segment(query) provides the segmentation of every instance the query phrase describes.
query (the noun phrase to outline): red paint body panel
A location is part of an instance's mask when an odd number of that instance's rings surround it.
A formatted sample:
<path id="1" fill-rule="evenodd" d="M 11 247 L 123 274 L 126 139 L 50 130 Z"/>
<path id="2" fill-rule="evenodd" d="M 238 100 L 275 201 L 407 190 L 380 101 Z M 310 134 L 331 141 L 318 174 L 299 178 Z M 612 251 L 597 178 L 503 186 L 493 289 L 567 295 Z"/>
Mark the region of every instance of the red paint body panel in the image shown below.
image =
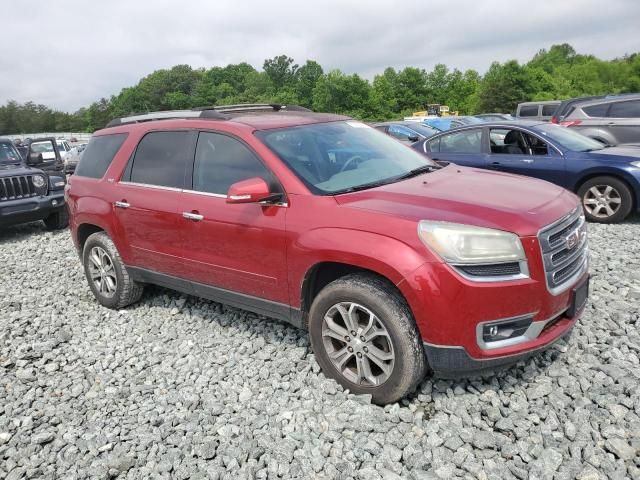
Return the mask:
<path id="1" fill-rule="evenodd" d="M 102 228 L 112 237 L 126 264 L 157 271 L 298 308 L 302 307 L 302 287 L 306 274 L 320 262 L 338 262 L 370 270 L 390 279 L 406 298 L 425 342 L 441 346 L 462 346 L 474 359 L 486 359 L 522 353 L 549 343 L 570 329 L 576 318 L 562 319 L 532 342 L 493 350 L 480 350 L 476 340 L 476 325 L 480 322 L 534 313 L 536 320 L 545 320 L 566 309 L 570 301 L 570 289 L 555 297 L 547 290 L 539 242 L 536 236 L 541 229 L 566 215 L 579 204 L 577 197 L 555 185 L 533 179 L 451 165 L 436 172 L 376 188 L 333 197 L 313 195 L 291 170 L 252 134 L 257 130 L 345 119 L 338 115 L 249 115 L 225 121 L 191 119 L 158 121 L 108 128 L 95 135 L 125 132 L 129 135 L 101 180 L 73 176 L 67 191 L 74 242 L 80 225 L 89 224 Z M 286 194 L 285 205 L 229 204 L 223 196 L 202 195 L 187 191 L 169 191 L 121 183 L 120 178 L 141 136 L 152 130 L 190 129 L 222 132 L 235 136 L 251 147 L 277 178 Z M 530 278 L 505 282 L 478 283 L 462 277 L 423 244 L 416 233 L 419 220 L 433 220 L 474 225 L 513 232 L 519 235 L 527 255 Z M 194 222 L 182 217 L 184 211 L 203 214 L 203 221 Z M 125 201 L 133 206 L 121 211 L 113 206 L 115 201 Z"/>

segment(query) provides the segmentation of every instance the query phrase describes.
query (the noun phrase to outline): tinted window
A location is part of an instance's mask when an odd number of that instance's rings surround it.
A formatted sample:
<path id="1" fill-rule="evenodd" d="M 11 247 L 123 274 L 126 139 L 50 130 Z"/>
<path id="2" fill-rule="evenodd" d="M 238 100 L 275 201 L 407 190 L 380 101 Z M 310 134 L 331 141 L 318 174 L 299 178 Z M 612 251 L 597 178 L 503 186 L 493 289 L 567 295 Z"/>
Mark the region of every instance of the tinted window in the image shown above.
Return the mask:
<path id="1" fill-rule="evenodd" d="M 542 110 L 542 116 L 552 116 L 556 110 L 558 106 L 559 105 L 552 104 L 548 105 L 543 105 Z"/>
<path id="2" fill-rule="evenodd" d="M 630 101 L 624 102 L 613 103 L 609 113 L 609 117 L 618 118 L 640 118 L 640 101 Z"/>
<path id="3" fill-rule="evenodd" d="M 536 116 L 538 115 L 538 105 L 529 105 L 525 106 L 521 106 L 519 112 L 519 116 L 521 117 Z"/>
<path id="4" fill-rule="evenodd" d="M 273 188 L 274 179 L 271 174 L 253 152 L 242 143 L 234 138 L 221 134 L 206 132 L 201 132 L 198 139 L 193 176 L 193 190 L 226 195 L 230 186 L 234 183 L 254 177 L 263 178 Z"/>
<path id="5" fill-rule="evenodd" d="M 20 163 L 21 157 L 17 151 L 12 143 L 8 142 L 0 142 L 0 164 L 13 163 Z"/>
<path id="6" fill-rule="evenodd" d="M 115 155 L 120 148 L 127 135 L 126 133 L 97 136 L 92 137 L 83 154 L 82 159 L 78 164 L 75 171 L 75 175 L 94 178 L 102 178 L 112 161 Z"/>
<path id="7" fill-rule="evenodd" d="M 133 161 L 131 172 L 131 181 L 137 183 L 180 188 L 184 188 L 185 167 L 189 157 L 193 158 L 191 148 L 193 133 L 185 131 L 175 132 L 153 132 L 145 135 L 138 145 Z"/>
<path id="8" fill-rule="evenodd" d="M 481 136 L 481 130 L 467 130 L 465 131 L 452 133 L 441 137 L 439 152 L 458 153 L 482 153 Z"/>
<path id="9" fill-rule="evenodd" d="M 587 116 L 592 117 L 605 117 L 610 104 L 605 103 L 605 104 L 594 105 L 586 107 L 582 109 Z"/>

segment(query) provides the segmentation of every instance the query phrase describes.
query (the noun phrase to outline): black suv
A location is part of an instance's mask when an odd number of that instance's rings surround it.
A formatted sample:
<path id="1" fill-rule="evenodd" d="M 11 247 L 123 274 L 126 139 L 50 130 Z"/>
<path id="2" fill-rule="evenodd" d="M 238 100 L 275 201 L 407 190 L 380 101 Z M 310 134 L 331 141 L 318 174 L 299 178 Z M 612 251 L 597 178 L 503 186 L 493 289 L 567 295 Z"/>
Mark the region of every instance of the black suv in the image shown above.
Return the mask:
<path id="1" fill-rule="evenodd" d="M 66 178 L 63 171 L 63 164 L 54 138 L 38 139 L 38 142 L 51 142 L 54 155 L 51 159 L 44 159 L 42 153 L 27 150 L 25 159 L 9 139 L 0 139 L 0 227 L 17 224 L 43 220 L 47 228 L 51 230 L 65 228 L 68 224 L 68 213 L 64 198 L 64 190 L 66 183 Z"/>

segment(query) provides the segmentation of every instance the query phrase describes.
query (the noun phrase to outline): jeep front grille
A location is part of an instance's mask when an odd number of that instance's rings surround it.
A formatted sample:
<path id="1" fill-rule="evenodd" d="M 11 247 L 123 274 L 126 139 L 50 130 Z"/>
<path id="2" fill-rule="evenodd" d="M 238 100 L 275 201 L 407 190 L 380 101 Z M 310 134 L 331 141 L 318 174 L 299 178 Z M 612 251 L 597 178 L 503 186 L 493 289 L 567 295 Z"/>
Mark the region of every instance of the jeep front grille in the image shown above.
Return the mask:
<path id="1" fill-rule="evenodd" d="M 581 275 L 585 272 L 588 266 L 588 250 L 587 227 L 582 210 L 579 206 L 568 215 L 541 230 L 538 236 L 543 258 L 547 287 L 554 295 L 563 292 Z"/>
<path id="2" fill-rule="evenodd" d="M 31 175 L 26 175 L 24 176 L 17 176 L 0 178 L 0 201 L 6 201 L 32 197 L 39 195 L 33 183 Z"/>

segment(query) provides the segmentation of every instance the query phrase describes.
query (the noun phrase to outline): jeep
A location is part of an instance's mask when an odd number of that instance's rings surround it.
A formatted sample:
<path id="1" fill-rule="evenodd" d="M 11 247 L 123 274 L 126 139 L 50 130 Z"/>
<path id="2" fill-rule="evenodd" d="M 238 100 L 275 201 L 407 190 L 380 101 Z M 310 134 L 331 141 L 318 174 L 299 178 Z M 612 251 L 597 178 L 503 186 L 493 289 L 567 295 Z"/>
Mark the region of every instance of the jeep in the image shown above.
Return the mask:
<path id="1" fill-rule="evenodd" d="M 68 215 L 64 198 L 65 176 L 62 170 L 52 169 L 46 171 L 35 167 L 44 163 L 41 153 L 31 152 L 25 159 L 9 139 L 0 139 L 0 227 L 43 220 L 47 229 L 52 230 L 66 228 L 68 224 Z"/>
<path id="2" fill-rule="evenodd" d="M 453 165 L 441 166 L 373 128 L 344 116 L 312 112 L 300 107 L 276 105 L 237 105 L 185 111 L 159 112 L 116 119 L 94 134 L 66 191 L 71 217 L 72 237 L 80 255 L 87 281 L 98 303 L 117 310 L 139 300 L 145 284 L 153 284 L 249 310 L 308 330 L 312 348 L 323 371 L 355 394 L 369 394 L 378 405 L 393 402 L 412 392 L 429 371 L 445 376 L 465 374 L 513 363 L 547 347 L 569 333 L 587 302 L 589 283 L 586 223 L 576 195 L 545 181 Z"/>

